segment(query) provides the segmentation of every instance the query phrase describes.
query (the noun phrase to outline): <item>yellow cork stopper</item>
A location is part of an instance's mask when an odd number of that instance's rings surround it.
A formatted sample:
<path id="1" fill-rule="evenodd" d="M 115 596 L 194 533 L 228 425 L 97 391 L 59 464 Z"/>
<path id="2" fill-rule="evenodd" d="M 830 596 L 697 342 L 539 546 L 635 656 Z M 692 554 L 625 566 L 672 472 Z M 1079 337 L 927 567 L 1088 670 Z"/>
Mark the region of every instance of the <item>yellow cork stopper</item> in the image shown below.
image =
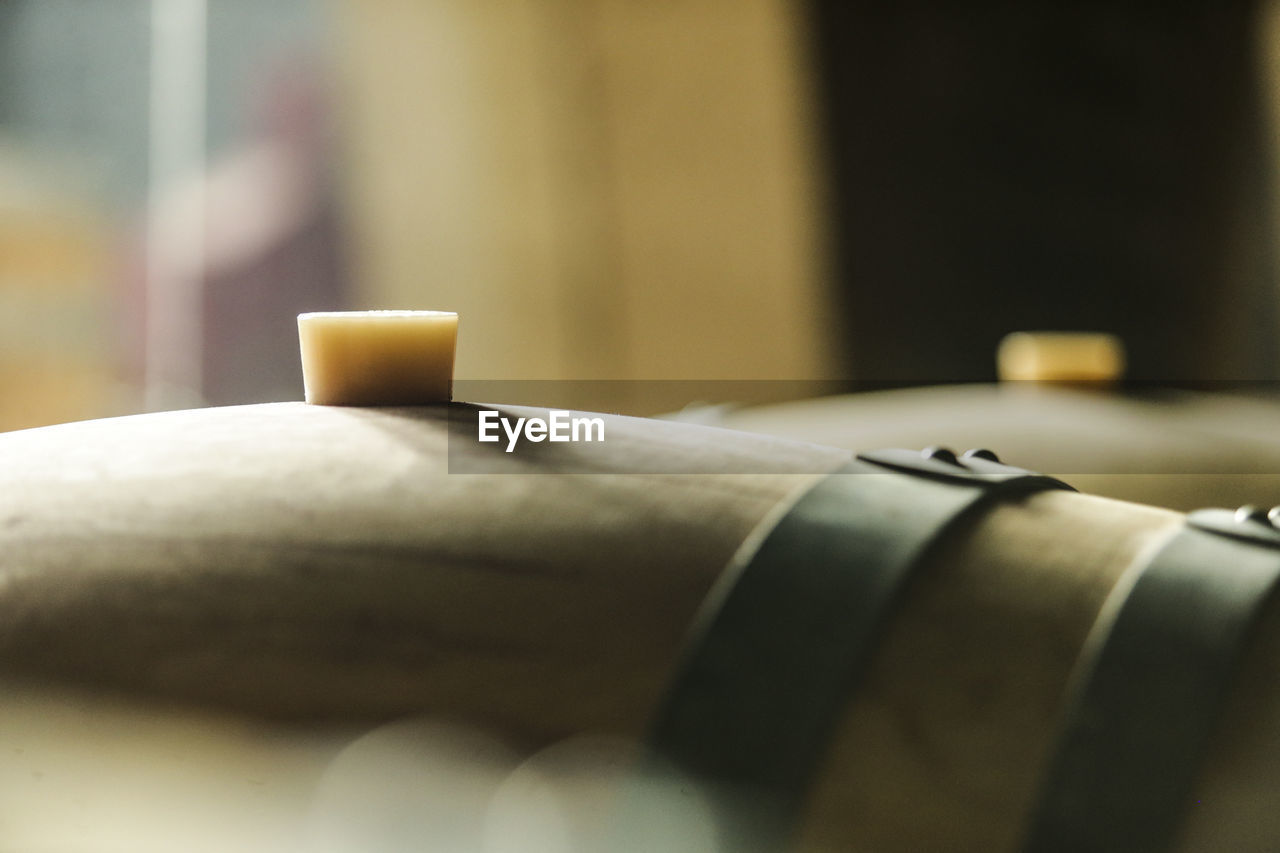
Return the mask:
<path id="1" fill-rule="evenodd" d="M 997 355 L 998 376 L 1002 380 L 1025 380 L 1060 383 L 1101 384 L 1115 382 L 1123 378 L 1126 362 L 1124 346 L 1119 338 L 1111 334 L 1087 332 L 1017 332 L 1006 336 L 999 345 Z"/>
<path id="2" fill-rule="evenodd" d="M 436 404 L 451 400 L 458 318 L 452 311 L 397 311 L 305 312 L 297 317 L 306 402 L 314 404 L 359 406 Z"/>

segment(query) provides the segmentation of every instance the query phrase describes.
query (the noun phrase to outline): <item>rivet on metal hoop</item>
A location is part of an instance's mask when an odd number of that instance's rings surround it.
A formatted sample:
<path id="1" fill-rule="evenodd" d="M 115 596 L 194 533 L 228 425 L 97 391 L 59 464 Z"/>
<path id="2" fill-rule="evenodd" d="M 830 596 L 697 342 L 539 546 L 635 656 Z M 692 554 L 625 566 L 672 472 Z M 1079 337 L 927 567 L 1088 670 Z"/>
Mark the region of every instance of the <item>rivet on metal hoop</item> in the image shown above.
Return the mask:
<path id="1" fill-rule="evenodd" d="M 1000 463 L 1000 460 L 995 452 L 985 448 L 975 448 L 966 451 L 963 455 L 964 459 L 975 458 L 986 460 L 995 463 Z"/>
<path id="2" fill-rule="evenodd" d="M 1269 511 L 1267 516 L 1271 524 L 1276 527 L 1280 527 L 1280 506 L 1275 506 Z"/>
<path id="3" fill-rule="evenodd" d="M 922 450 L 921 455 L 925 458 L 941 462 L 952 465 L 958 465 L 960 464 L 955 453 L 947 447 L 932 446 Z"/>
<path id="4" fill-rule="evenodd" d="M 1251 521 L 1266 524 L 1273 523 L 1266 511 L 1252 504 L 1239 507 L 1235 512 L 1234 519 L 1237 523 L 1243 523 Z"/>

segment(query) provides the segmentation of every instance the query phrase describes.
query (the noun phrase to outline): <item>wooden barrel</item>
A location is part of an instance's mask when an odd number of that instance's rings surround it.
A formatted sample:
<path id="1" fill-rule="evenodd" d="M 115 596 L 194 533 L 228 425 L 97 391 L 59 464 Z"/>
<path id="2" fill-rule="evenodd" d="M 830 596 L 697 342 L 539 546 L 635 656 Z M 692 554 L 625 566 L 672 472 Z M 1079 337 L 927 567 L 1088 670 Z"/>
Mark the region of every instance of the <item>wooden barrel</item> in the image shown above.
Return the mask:
<path id="1" fill-rule="evenodd" d="M 528 754 L 585 731 L 635 737 L 645 729 L 671 677 L 694 615 L 736 552 L 783 516 L 822 476 L 848 462 L 849 451 L 693 425 L 605 416 L 608 452 L 593 456 L 585 474 L 577 445 L 541 444 L 536 453 L 508 455 L 462 434 L 448 407 L 373 410 L 274 404 L 129 417 L 0 435 L 0 670 L 7 684 L 82 689 L 299 725 L 373 723 L 424 713 L 482 726 Z M 950 529 L 917 568 L 835 730 L 796 845 L 801 850 L 1017 851 L 1060 729 L 1062 704 L 1087 637 L 1119 577 L 1181 527 L 1179 513 L 1059 490 L 1000 500 Z M 1273 850 L 1280 827 L 1271 807 L 1280 760 L 1276 737 L 1280 689 L 1270 670 L 1280 654 L 1280 621 L 1269 612 L 1234 688 L 1182 828 L 1180 850 Z M 468 473 L 474 454 L 483 454 L 487 473 Z"/>
<path id="2" fill-rule="evenodd" d="M 1248 502 L 1270 505 L 1280 503 L 1280 445 L 1275 424 L 1280 423 L 1280 402 L 1275 396 L 1155 390 L 1129 395 L 1026 382 L 998 384 L 965 384 L 838 395 L 784 404 L 716 410 L 707 422 L 736 429 L 858 450 L 891 446 L 919 447 L 934 444 L 995 447 L 1024 466 L 1066 477 L 1082 491 L 1187 511 L 1204 506 Z"/>

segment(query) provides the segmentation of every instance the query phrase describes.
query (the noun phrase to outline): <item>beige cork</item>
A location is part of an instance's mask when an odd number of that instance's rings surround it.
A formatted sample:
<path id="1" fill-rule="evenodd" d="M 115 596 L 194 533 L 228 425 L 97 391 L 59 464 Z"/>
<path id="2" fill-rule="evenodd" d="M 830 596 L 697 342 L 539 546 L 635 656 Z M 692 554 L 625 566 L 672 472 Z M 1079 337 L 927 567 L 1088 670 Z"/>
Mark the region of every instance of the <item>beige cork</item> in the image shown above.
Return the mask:
<path id="1" fill-rule="evenodd" d="M 457 313 L 438 311 L 357 311 L 304 313 L 297 316 L 306 401 L 313 404 L 363 406 L 392 405 L 421 405 L 449 402 L 451 395 L 458 320 Z"/>
<path id="2" fill-rule="evenodd" d="M 1124 346 L 1119 338 L 1111 334 L 1088 332 L 1018 332 L 1006 336 L 1000 343 L 997 356 L 998 373 L 1001 381 L 1018 380 L 1074 384 L 1113 383 L 1123 378 L 1126 362 Z"/>

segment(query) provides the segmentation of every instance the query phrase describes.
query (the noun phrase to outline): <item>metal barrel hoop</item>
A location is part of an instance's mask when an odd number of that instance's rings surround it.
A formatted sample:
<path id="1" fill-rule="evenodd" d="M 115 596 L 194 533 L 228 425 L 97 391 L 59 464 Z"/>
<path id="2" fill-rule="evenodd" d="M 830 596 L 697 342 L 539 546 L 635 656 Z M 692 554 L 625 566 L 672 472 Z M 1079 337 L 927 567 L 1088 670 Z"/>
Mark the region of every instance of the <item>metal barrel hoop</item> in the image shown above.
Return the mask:
<path id="1" fill-rule="evenodd" d="M 655 758 L 700 781 L 714 804 L 722 850 L 763 852 L 785 849 L 803 813 L 806 795 L 837 720 L 859 682 L 908 583 L 925 555 L 956 522 L 998 498 L 1045 490 L 1072 488 L 1061 481 L 1001 463 L 992 451 L 972 450 L 960 457 L 943 447 L 923 451 L 891 450 L 864 453 L 805 493 L 763 538 L 755 552 L 739 555 L 697 617 L 681 663 L 653 722 L 647 744 Z M 619 829 L 629 841 L 618 849 L 644 850 L 645 817 L 629 811 L 624 801 Z"/>
<path id="2" fill-rule="evenodd" d="M 1112 592 L 1088 638 L 1066 703 L 1058 741 L 1022 846 L 1025 853 L 1158 853 L 1172 848 L 1227 691 L 1263 607 L 1280 585 L 1280 513 L 1243 507 L 1239 510 L 1200 510 L 1189 515 L 1182 526 L 1147 561 L 1133 566 Z"/>

